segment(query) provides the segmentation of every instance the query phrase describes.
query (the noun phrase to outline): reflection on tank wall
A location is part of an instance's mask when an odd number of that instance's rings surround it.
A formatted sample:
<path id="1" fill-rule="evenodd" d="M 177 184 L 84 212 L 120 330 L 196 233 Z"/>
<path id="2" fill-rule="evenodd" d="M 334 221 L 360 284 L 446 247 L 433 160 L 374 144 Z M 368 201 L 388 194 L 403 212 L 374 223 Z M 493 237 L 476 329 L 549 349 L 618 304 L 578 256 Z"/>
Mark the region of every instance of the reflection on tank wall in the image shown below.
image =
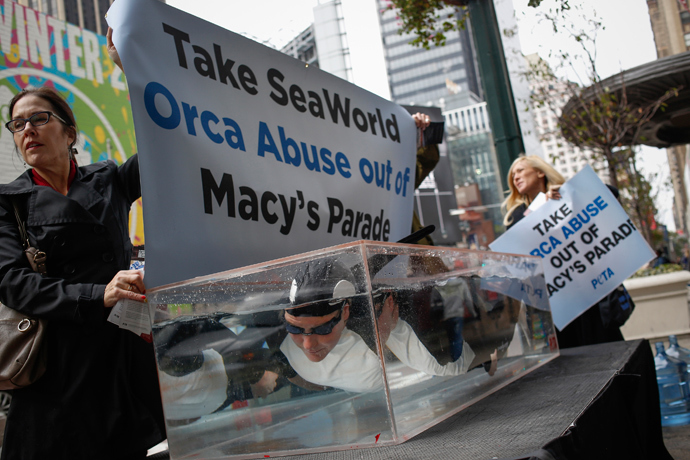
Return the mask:
<path id="1" fill-rule="evenodd" d="M 247 268 L 164 287 L 149 294 L 149 302 L 155 305 L 154 336 L 172 457 L 196 454 L 216 458 L 273 456 L 400 443 L 558 355 L 544 283 L 540 265 L 533 258 L 428 247 L 358 242 Z"/>

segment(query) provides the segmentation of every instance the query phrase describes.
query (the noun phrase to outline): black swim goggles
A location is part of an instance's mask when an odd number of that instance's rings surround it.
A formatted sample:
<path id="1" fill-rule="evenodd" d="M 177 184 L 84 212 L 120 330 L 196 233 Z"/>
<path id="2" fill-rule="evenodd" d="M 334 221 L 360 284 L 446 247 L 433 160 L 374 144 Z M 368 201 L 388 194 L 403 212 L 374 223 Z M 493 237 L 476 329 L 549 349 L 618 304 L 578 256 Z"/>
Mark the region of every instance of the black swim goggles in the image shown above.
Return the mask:
<path id="1" fill-rule="evenodd" d="M 311 328 L 311 332 L 307 333 L 303 328 L 295 326 L 285 321 L 285 326 L 288 333 L 293 334 L 299 334 L 309 336 L 314 334 L 319 335 L 327 335 L 331 333 L 336 325 L 341 321 L 342 317 L 342 308 L 339 314 L 327 322 L 321 325 Z"/>

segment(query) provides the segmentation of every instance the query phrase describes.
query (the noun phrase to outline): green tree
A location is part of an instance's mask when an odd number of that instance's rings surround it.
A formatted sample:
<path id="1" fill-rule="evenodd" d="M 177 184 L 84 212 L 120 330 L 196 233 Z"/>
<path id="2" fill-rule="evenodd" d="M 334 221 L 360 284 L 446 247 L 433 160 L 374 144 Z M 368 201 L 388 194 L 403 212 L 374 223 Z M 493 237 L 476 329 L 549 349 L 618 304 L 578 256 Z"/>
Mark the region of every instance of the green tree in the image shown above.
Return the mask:
<path id="1" fill-rule="evenodd" d="M 447 32 L 464 30 L 468 14 L 467 5 L 473 1 L 493 1 L 491 0 L 387 0 L 386 10 L 395 10 L 399 23 L 399 34 L 409 34 L 414 37 L 409 43 L 429 49 L 431 45 L 438 46 L 445 45 Z M 557 10 L 569 9 L 568 0 L 559 0 Z M 544 0 L 527 0 L 530 7 L 538 7 Z"/>
<path id="2" fill-rule="evenodd" d="M 540 17 L 552 26 L 554 33 L 563 35 L 579 45 L 584 63 L 584 84 L 581 85 L 558 78 L 555 71 L 541 60 L 530 62 L 526 77 L 532 82 L 531 105 L 535 107 L 547 106 L 558 118 L 556 133 L 561 135 L 567 142 L 583 150 L 593 151 L 593 160 L 605 160 L 610 184 L 620 189 L 624 207 L 648 242 L 652 243 L 651 223 L 657 213 L 649 180 L 637 169 L 636 148 L 643 139 L 643 129 L 657 112 L 664 109 L 666 101 L 678 94 L 678 88 L 671 88 L 658 98 L 644 101 L 630 99 L 623 72 L 616 76 L 602 80 L 596 68 L 597 33 L 604 27 L 597 17 L 583 13 L 579 6 L 569 10 L 539 12 Z M 556 62 L 556 69 L 572 68 L 576 59 L 567 52 L 550 53 L 551 63 Z M 558 98 L 554 93 L 554 88 L 562 88 L 563 94 Z M 571 17 L 573 13 L 581 15 L 581 21 L 573 21 Z M 587 25 L 580 28 L 573 26 L 577 22 Z"/>
<path id="3" fill-rule="evenodd" d="M 652 226 L 657 214 L 656 201 L 659 192 L 653 190 L 652 184 L 658 175 L 654 172 L 647 178 L 637 169 L 635 146 L 620 153 L 623 160 L 616 166 L 616 175 L 619 179 L 619 186 L 621 190 L 621 196 L 620 201 L 627 213 L 631 218 L 640 232 L 652 247 L 658 247 L 655 241 Z"/>

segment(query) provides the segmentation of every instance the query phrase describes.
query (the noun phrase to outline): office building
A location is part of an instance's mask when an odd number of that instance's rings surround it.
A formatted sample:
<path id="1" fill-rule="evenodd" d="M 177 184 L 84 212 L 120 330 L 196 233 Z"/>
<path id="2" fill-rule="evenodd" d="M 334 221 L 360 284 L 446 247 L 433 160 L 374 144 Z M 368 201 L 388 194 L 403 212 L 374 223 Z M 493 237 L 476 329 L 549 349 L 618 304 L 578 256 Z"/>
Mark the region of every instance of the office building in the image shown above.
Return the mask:
<path id="1" fill-rule="evenodd" d="M 458 204 L 471 209 L 471 222 L 461 220 L 459 225 L 472 234 L 481 227 L 481 236 L 473 236 L 478 246 L 485 247 L 502 228 L 499 206 L 504 197 L 491 129 L 489 125 L 470 24 L 464 30 L 448 33 L 445 46 L 426 49 L 410 45 L 411 36 L 398 34 L 399 27 L 395 11 L 386 9 L 387 3 L 382 0 L 335 0 L 322 3 L 314 8 L 314 23 L 284 47 L 283 52 L 351 82 L 380 96 L 406 106 L 437 107 L 442 109 L 447 133 L 452 133 L 441 152 L 447 154 L 452 170 L 456 196 L 470 196 L 464 192 L 475 186 L 476 197 Z M 525 109 L 529 95 L 529 87 L 523 77 L 524 63 L 513 58 L 520 50 L 517 33 L 503 38 L 526 151 L 533 154 L 543 155 L 531 117 Z M 496 12 L 500 29 L 516 27 L 511 0 L 496 0 Z M 444 14 L 450 14 L 455 10 L 448 8 Z M 477 128 L 480 120 L 481 132 Z"/>
<path id="2" fill-rule="evenodd" d="M 599 160 L 591 149 L 581 149 L 568 143 L 562 136 L 558 124 L 558 119 L 561 114 L 561 109 L 571 97 L 574 83 L 553 77 L 536 77 L 533 71 L 529 83 L 531 92 L 537 95 L 537 99 L 545 99 L 545 102 L 533 100 L 530 107 L 536 129 L 539 136 L 545 159 L 554 165 L 552 166 L 568 180 L 588 164 L 595 170 L 604 183 L 609 183 L 608 170 L 604 161 Z M 525 57 L 530 69 L 548 65 L 536 54 L 532 54 Z M 539 73 L 545 75 L 552 74 L 547 70 Z"/>
<path id="3" fill-rule="evenodd" d="M 661 58 L 690 50 L 690 9 L 686 0 L 647 0 L 651 24 L 657 51 L 657 57 Z M 688 145 L 681 145 L 666 149 L 674 195 L 674 201 L 673 212 L 676 229 L 687 236 L 690 228 L 690 213 L 687 192 L 690 186 L 690 150 Z"/>
<path id="4" fill-rule="evenodd" d="M 316 48 L 316 43 L 314 35 L 314 25 L 312 24 L 301 33 L 284 46 L 281 50 L 281 52 L 300 60 L 312 66 L 318 67 L 318 54 Z"/>
<path id="5" fill-rule="evenodd" d="M 411 36 L 398 34 L 399 26 L 395 11 L 385 9 L 387 2 L 379 0 L 378 5 L 380 17 L 381 39 L 384 49 L 388 77 L 391 89 L 391 99 L 399 104 L 437 106 L 445 110 L 452 109 L 473 104 L 483 100 L 482 92 L 471 33 L 471 23 L 462 31 L 448 33 L 445 46 L 432 48 L 428 50 L 408 44 Z M 446 8 L 440 15 L 445 17 L 454 13 L 454 9 Z"/>
<path id="6" fill-rule="evenodd" d="M 113 0 L 17 0 L 18 3 L 38 11 L 45 14 L 95 32 L 104 36 L 108 27 L 105 19 L 105 15 Z"/>
<path id="7" fill-rule="evenodd" d="M 402 105 L 435 106 L 443 109 L 454 108 L 474 104 L 482 100 L 482 92 L 469 28 L 449 35 L 446 45 L 427 50 L 409 44 L 410 37 L 398 35 L 398 27 L 395 12 L 386 10 L 386 2 L 378 0 L 354 0 L 346 2 L 336 0 L 320 4 L 314 8 L 314 23 L 284 47 L 281 51 L 309 63 Z M 381 89 L 373 90 L 372 79 Z"/>

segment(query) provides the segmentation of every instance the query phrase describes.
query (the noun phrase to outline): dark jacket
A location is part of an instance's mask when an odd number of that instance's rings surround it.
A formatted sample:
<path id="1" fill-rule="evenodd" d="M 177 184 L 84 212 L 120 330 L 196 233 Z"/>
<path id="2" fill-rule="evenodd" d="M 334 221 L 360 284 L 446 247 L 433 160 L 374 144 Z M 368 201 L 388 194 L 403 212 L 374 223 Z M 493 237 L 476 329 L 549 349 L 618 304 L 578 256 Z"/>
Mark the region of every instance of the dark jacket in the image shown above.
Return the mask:
<path id="1" fill-rule="evenodd" d="M 434 144 L 423 147 L 417 148 L 416 159 L 415 184 L 415 189 L 416 191 L 427 176 L 433 171 L 440 159 L 440 155 L 438 145 Z M 419 230 L 423 227 L 419 218 L 416 212 L 413 212 L 413 219 L 411 232 L 413 233 Z M 426 245 L 433 245 L 433 241 L 429 235 L 417 242 L 417 244 Z"/>
<path id="2" fill-rule="evenodd" d="M 118 271 L 129 268 L 132 247 L 128 234 L 128 215 L 131 205 L 140 195 L 138 159 L 135 155 L 119 168 L 111 161 L 78 168 L 67 197 L 48 187 L 34 185 L 29 170 L 10 184 L 0 185 L 0 302 L 14 309 L 47 320 L 48 367 L 43 377 L 29 387 L 14 391 L 2 449 L 2 460 L 29 459 L 118 459 L 135 452 L 143 452 L 165 438 L 165 432 L 153 350 L 152 346 L 139 337 L 108 322 L 103 300 L 105 287 Z M 42 276 L 31 269 L 23 253 L 12 203 L 13 198 L 17 202 L 26 222 L 31 244 L 47 254 L 47 274 Z"/>
<path id="3" fill-rule="evenodd" d="M 514 209 L 512 213 L 511 212 L 512 219 L 510 224 L 506 226 L 506 230 L 509 230 L 521 220 L 524 216 L 524 214 L 527 209 L 527 205 L 523 203 L 522 203 Z"/>

